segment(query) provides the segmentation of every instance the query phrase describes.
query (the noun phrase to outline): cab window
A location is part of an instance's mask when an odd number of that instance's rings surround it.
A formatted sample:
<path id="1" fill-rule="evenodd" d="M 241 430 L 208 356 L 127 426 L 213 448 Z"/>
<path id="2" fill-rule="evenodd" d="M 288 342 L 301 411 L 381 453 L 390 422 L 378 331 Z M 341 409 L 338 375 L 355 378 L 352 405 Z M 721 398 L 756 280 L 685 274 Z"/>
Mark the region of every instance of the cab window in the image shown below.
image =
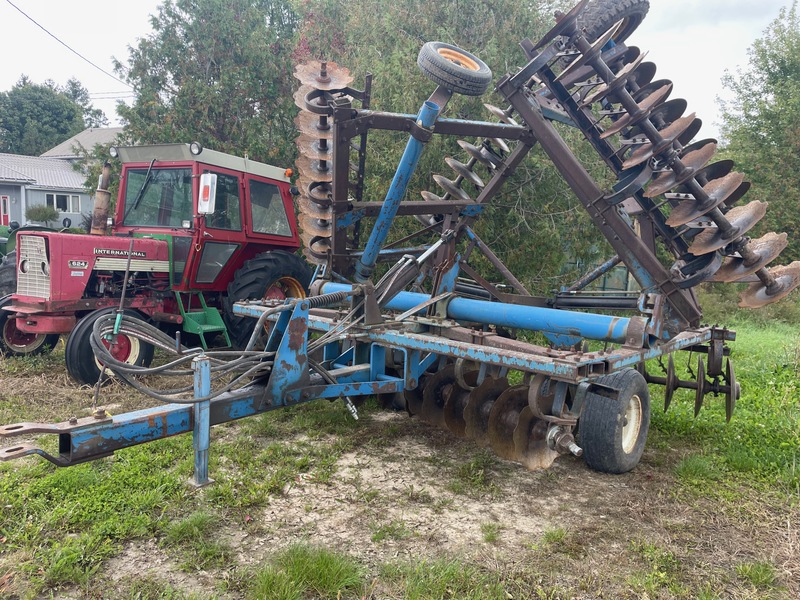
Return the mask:
<path id="1" fill-rule="evenodd" d="M 253 232 L 269 234 L 288 237 L 292 235 L 291 229 L 279 188 L 275 185 L 251 179 L 249 183 L 251 219 Z"/>
<path id="2" fill-rule="evenodd" d="M 192 174 L 190 168 L 164 169 L 142 169 L 128 169 L 125 194 L 125 211 L 122 224 L 130 226 L 182 227 L 184 221 L 191 221 L 193 215 L 192 192 Z"/>
<path id="3" fill-rule="evenodd" d="M 206 226 L 212 228 L 241 231 L 240 193 L 239 178 L 228 174 L 217 173 L 217 182 L 214 213 L 206 215 Z"/>

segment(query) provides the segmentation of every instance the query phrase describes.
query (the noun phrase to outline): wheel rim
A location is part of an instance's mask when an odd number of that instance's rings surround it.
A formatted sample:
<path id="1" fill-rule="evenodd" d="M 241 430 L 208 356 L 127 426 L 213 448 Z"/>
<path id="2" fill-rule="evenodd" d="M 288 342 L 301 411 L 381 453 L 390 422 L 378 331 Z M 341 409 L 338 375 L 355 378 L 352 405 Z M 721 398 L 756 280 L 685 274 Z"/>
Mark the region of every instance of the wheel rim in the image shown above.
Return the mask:
<path id="1" fill-rule="evenodd" d="M 459 51 L 449 48 L 440 48 L 436 50 L 440 56 L 451 62 L 468 70 L 475 71 L 479 71 L 480 67 L 477 62 Z"/>
<path id="2" fill-rule="evenodd" d="M 122 334 L 118 334 L 115 336 L 103 337 L 102 342 L 116 360 L 130 364 L 134 364 L 140 355 L 141 351 L 141 344 L 139 339 Z M 104 364 L 95 357 L 95 363 L 101 372 L 104 368 Z M 111 376 L 113 374 L 107 369 L 107 375 Z"/>
<path id="3" fill-rule="evenodd" d="M 629 400 L 626 409 L 625 416 L 625 420 L 622 431 L 622 449 L 627 454 L 631 453 L 634 449 L 638 439 L 642 424 L 642 401 L 638 394 L 633 394 Z"/>
<path id="4" fill-rule="evenodd" d="M 291 277 L 281 277 L 270 284 L 265 292 L 263 300 L 284 300 L 288 298 L 306 298 L 305 289 L 299 281 Z"/>
<path id="5" fill-rule="evenodd" d="M 2 335 L 3 340 L 6 346 L 15 352 L 22 353 L 29 353 L 40 347 L 44 342 L 45 336 L 41 334 L 26 333 L 17 328 L 15 323 L 15 319 L 8 318 L 3 326 Z"/>

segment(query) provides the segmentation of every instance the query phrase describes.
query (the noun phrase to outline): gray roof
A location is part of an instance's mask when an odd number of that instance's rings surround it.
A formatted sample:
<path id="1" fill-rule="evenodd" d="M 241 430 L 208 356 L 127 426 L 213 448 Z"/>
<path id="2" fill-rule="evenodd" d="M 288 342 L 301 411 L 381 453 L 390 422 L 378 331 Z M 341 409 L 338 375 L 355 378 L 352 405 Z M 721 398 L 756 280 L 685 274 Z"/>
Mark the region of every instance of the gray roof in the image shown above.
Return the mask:
<path id="1" fill-rule="evenodd" d="M 0 182 L 23 184 L 34 188 L 85 191 L 85 175 L 74 170 L 71 162 L 65 160 L 0 153 Z"/>
<path id="2" fill-rule="evenodd" d="M 82 148 L 87 151 L 91 151 L 95 145 L 111 143 L 124 129 L 121 127 L 111 127 L 109 128 L 90 128 L 83 131 L 70 138 L 53 148 L 42 154 L 41 157 L 48 158 L 74 159 L 79 157 L 74 148 Z"/>

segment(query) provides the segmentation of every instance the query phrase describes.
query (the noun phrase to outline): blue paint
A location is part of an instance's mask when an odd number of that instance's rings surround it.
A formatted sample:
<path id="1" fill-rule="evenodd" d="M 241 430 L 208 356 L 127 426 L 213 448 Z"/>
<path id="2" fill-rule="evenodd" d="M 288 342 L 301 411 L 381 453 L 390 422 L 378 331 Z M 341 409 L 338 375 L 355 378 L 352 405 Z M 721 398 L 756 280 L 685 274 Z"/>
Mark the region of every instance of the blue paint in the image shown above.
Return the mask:
<path id="1" fill-rule="evenodd" d="M 447 317 L 458 321 L 497 325 L 512 328 L 518 328 L 622 344 L 626 343 L 627 330 L 631 322 L 629 318 L 510 304 L 463 298 L 453 298 L 447 305 Z M 413 292 L 401 292 L 385 305 L 392 310 L 407 311 L 430 299 L 429 295 Z M 326 283 L 323 287 L 325 293 L 336 291 L 348 290 L 352 287 L 346 284 Z"/>
<path id="2" fill-rule="evenodd" d="M 410 137 L 375 224 L 366 245 L 362 256 L 355 266 L 354 279 L 359 282 L 368 281 L 373 271 L 379 253 L 387 237 L 401 201 L 405 194 L 409 182 L 415 171 L 424 146 L 423 142 L 414 138 Z M 436 120 L 441 107 L 430 101 L 426 101 L 420 111 L 416 120 L 418 125 L 426 129 L 431 127 Z"/>
<path id="3" fill-rule="evenodd" d="M 208 470 L 210 439 L 210 400 L 203 400 L 193 404 L 193 415 L 194 425 L 193 429 L 194 471 L 192 484 L 198 488 L 209 484 Z M 193 359 L 192 366 L 194 373 L 194 395 L 196 399 L 207 398 L 211 392 L 211 371 L 209 358 L 203 354 Z"/>

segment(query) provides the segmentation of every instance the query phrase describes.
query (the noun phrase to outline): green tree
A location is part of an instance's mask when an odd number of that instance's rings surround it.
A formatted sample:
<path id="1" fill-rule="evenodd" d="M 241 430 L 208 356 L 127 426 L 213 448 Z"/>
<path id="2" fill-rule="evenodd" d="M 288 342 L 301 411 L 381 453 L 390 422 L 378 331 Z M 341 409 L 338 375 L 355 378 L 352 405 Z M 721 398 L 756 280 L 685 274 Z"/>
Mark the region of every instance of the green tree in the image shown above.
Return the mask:
<path id="1" fill-rule="evenodd" d="M 291 164 L 293 156 L 292 138 L 294 134 L 291 65 L 290 58 L 297 18 L 291 8 L 284 0 L 166 0 L 151 19 L 153 33 L 132 48 L 126 66 L 118 62 L 115 69 L 135 88 L 136 100 L 132 106 L 119 105 L 119 113 L 124 121 L 128 138 L 136 143 L 157 143 L 198 141 L 215 150 L 246 154 L 255 159 L 278 164 Z"/>
<path id="2" fill-rule="evenodd" d="M 789 232 L 790 244 L 782 255 L 782 262 L 800 259 L 800 213 L 797 208 L 800 197 L 800 18 L 797 0 L 789 7 L 782 8 L 778 16 L 748 51 L 748 66 L 734 73 L 727 72 L 723 80 L 724 87 L 732 92 L 732 100 L 719 102 L 723 110 L 722 133 L 726 144 L 725 153 L 737 162 L 737 168 L 744 172 L 753 185 L 747 196 L 748 200 L 764 200 L 770 203 L 767 216 L 759 225 L 761 231 L 777 230 Z"/>
<path id="3" fill-rule="evenodd" d="M 84 124 L 86 128 L 95 128 L 107 126 L 109 122 L 103 111 L 94 107 L 91 103 L 88 90 L 75 78 L 70 78 L 67 83 L 62 92 L 82 109 Z"/>
<path id="4" fill-rule="evenodd" d="M 42 85 L 33 83 L 23 75 L 10 91 L 0 93 L 0 152 L 36 156 L 55 146 L 84 129 L 82 108 L 69 97 L 50 80 Z"/>

